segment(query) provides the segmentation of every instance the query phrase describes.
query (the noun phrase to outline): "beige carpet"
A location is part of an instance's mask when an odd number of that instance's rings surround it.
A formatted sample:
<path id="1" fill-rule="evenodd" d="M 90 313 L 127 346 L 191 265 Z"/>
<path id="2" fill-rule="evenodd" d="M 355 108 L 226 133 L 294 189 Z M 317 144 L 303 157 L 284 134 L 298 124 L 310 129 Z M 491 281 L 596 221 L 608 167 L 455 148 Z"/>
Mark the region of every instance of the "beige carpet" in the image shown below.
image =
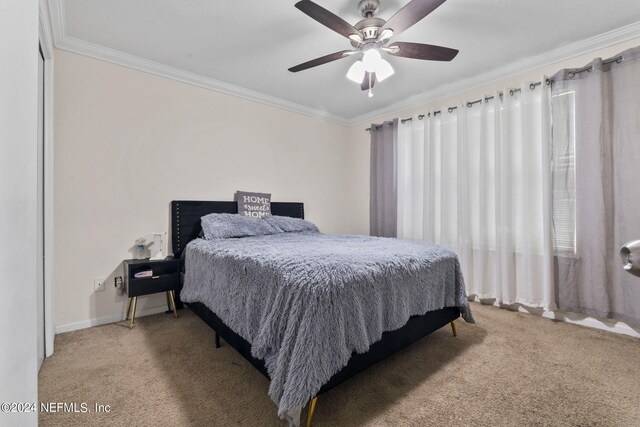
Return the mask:
<path id="1" fill-rule="evenodd" d="M 468 325 L 458 320 L 458 338 L 452 337 L 449 326 L 440 330 L 319 398 L 315 426 L 640 426 L 640 340 L 473 303 L 477 325 Z M 284 426 L 276 415 L 276 408 L 267 395 L 268 381 L 228 345 L 215 350 L 212 330 L 188 310 L 181 310 L 179 320 L 163 314 L 138 319 L 134 330 L 115 324 L 57 335 L 55 355 L 45 361 L 40 373 L 40 402 L 87 402 L 91 409 L 95 403 L 111 405 L 109 414 L 42 414 L 40 420 L 42 426 Z"/>

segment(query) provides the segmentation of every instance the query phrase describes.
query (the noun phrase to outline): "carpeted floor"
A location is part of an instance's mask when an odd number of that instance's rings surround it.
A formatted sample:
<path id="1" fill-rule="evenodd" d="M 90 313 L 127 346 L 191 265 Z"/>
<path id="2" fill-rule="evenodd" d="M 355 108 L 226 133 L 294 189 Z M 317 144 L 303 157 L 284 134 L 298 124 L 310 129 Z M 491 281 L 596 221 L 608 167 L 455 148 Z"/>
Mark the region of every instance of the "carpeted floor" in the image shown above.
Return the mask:
<path id="1" fill-rule="evenodd" d="M 458 337 L 452 337 L 450 327 L 445 327 L 319 398 L 314 426 L 640 426 L 640 340 L 473 303 L 477 325 L 469 325 L 457 320 Z M 40 375 L 40 402 L 87 403 L 92 410 L 94 403 L 110 405 L 110 413 L 60 413 L 40 414 L 41 426 L 284 426 L 276 415 L 276 408 L 267 395 L 268 381 L 228 345 L 215 349 L 211 329 L 188 310 L 181 310 L 179 320 L 163 314 L 138 319 L 136 329 L 130 330 L 119 323 L 58 335 L 56 339 L 56 353 L 44 362 Z"/>

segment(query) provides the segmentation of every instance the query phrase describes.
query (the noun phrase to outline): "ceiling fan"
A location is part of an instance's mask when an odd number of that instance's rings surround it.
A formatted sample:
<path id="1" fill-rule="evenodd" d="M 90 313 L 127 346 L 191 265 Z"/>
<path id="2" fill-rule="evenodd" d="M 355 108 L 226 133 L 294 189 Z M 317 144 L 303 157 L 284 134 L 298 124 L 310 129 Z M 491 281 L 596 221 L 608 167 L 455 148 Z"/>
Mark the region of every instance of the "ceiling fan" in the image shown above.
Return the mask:
<path id="1" fill-rule="evenodd" d="M 320 57 L 289 68 L 291 72 L 298 72 L 362 52 L 362 59 L 355 62 L 348 71 L 347 76 L 350 80 L 360 84 L 363 91 L 368 91 L 370 98 L 372 94 L 371 89 L 376 82 L 381 82 L 395 73 L 390 63 L 381 57 L 383 52 L 393 56 L 425 60 L 442 61 L 450 61 L 458 54 L 459 50 L 433 45 L 408 42 L 395 42 L 389 44 L 391 37 L 398 35 L 431 13 L 447 0 L 412 0 L 387 21 L 375 16 L 380 4 L 380 0 L 359 0 L 359 13 L 365 18 L 353 25 L 315 3 L 309 0 L 301 0 L 294 6 L 315 20 L 350 40 L 354 49 L 341 51 Z"/>

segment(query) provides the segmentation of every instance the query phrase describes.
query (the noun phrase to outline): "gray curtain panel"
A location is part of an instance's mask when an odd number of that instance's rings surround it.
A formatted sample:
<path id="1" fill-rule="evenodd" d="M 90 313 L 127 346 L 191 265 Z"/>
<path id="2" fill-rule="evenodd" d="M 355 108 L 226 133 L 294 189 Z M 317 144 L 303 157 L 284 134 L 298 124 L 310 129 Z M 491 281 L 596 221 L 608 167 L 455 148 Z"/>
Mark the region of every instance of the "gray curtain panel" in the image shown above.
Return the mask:
<path id="1" fill-rule="evenodd" d="M 554 201 L 563 205 L 560 214 L 572 211 L 571 203 L 575 203 L 575 241 L 571 241 L 570 230 L 556 230 L 558 236 L 570 250 L 559 253 L 556 259 L 556 285 L 559 308 L 566 311 L 579 312 L 604 318 L 614 318 L 635 325 L 640 325 L 640 279 L 624 272 L 619 256 L 620 247 L 629 240 L 640 239 L 640 69 L 640 47 L 621 52 L 622 61 L 605 64 L 600 58 L 591 62 L 589 71 L 580 72 L 576 69 L 563 70 L 556 74 L 553 86 L 553 152 L 555 165 L 570 161 L 574 151 L 575 168 L 555 168 L 553 177 Z"/>
<path id="2" fill-rule="evenodd" d="M 370 179 L 370 232 L 371 236 L 396 237 L 397 233 L 397 140 L 398 119 L 392 121 L 385 122 L 380 126 L 371 125 L 371 156 Z"/>

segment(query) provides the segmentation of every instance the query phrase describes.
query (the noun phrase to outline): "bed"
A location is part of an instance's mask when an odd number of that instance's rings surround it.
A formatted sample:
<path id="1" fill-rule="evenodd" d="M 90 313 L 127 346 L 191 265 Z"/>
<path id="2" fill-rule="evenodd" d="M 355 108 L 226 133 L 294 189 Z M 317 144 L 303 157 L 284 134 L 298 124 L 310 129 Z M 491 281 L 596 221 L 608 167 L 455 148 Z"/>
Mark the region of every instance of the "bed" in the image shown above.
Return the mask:
<path id="1" fill-rule="evenodd" d="M 278 414 L 294 426 L 299 424 L 302 407 L 307 406 L 307 426 L 312 423 L 317 397 L 376 363 L 449 323 L 455 336 L 455 320 L 462 315 L 468 321 L 472 322 L 457 257 L 445 249 L 423 243 L 358 236 L 333 236 L 315 232 L 289 233 L 212 241 L 200 239 L 200 218 L 210 213 L 237 213 L 236 202 L 196 201 L 172 201 L 171 206 L 173 255 L 184 259 L 184 297 L 189 308 L 214 330 L 217 348 L 222 338 L 271 381 L 269 395 L 279 407 Z M 304 206 L 300 203 L 273 203 L 271 207 L 273 215 L 304 219 Z M 427 293 L 423 286 L 431 286 Z M 182 304 L 179 292 L 178 305 Z"/>

